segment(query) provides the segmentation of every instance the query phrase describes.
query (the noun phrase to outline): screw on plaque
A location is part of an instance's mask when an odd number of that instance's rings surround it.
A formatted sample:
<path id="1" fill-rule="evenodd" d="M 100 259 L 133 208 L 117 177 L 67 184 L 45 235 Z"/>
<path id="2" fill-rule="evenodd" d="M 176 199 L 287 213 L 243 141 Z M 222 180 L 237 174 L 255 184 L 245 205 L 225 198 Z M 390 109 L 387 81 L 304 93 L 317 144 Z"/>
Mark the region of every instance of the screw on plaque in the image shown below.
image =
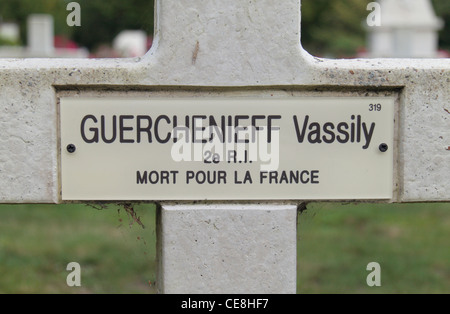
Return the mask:
<path id="1" fill-rule="evenodd" d="M 389 147 L 388 146 L 386 143 L 383 143 L 379 145 L 379 149 L 381 152 L 385 152 L 387 151 Z"/>
<path id="2" fill-rule="evenodd" d="M 76 150 L 76 146 L 73 144 L 68 144 L 66 148 L 69 153 L 74 153 Z"/>

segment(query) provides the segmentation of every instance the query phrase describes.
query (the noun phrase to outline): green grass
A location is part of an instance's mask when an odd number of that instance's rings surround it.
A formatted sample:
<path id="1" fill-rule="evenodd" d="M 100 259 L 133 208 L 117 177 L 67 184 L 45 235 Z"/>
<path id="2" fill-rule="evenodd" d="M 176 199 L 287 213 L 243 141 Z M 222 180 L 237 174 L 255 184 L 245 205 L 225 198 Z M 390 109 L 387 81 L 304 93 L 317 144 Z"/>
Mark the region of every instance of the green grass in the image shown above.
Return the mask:
<path id="1" fill-rule="evenodd" d="M 60 206 L 48 205 L 1 205 L 0 210 L 0 293 L 155 293 L 155 233 L 154 224 L 155 208 L 151 205 L 134 207 L 146 227 L 142 229 L 122 208 L 119 212 L 117 206 L 110 206 L 106 209 L 97 210 L 85 205 L 64 205 Z M 66 278 L 70 272 L 65 269 L 69 262 L 78 262 L 81 266 L 81 287 L 67 287 Z"/>
<path id="2" fill-rule="evenodd" d="M 343 205 L 327 203 L 309 205 L 308 210 L 299 217 L 298 241 L 298 293 L 450 293 L 450 204 L 445 204 Z M 365 269 L 370 262 L 378 262 L 381 267 L 381 287 L 367 287 L 366 278 L 370 272 Z"/>
<path id="3" fill-rule="evenodd" d="M 361 205 L 343 205 L 331 203 L 313 203 L 299 217 L 298 240 L 298 293 L 450 293 L 450 204 Z M 147 228 L 143 229 L 122 209 L 112 205 L 102 211 L 83 205 L 0 205 L 0 293 L 155 293 L 156 265 L 155 205 L 136 205 L 134 209 Z M 67 265 L 71 262 L 78 262 L 81 266 L 81 287 L 70 288 L 66 285 Z M 368 287 L 366 283 L 367 272 L 366 267 L 369 262 L 378 262 L 381 266 L 381 287 Z"/>

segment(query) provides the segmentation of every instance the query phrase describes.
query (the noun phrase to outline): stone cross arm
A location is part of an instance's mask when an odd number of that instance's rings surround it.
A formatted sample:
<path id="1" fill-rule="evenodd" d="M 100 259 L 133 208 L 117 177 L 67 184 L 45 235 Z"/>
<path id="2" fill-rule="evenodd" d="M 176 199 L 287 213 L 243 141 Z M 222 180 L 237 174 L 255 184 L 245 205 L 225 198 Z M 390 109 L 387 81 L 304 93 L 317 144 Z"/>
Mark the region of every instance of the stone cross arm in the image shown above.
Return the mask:
<path id="1" fill-rule="evenodd" d="M 156 28 L 154 45 L 144 57 L 132 59 L 87 60 L 47 59 L 0 59 L 0 203 L 61 203 L 60 192 L 59 120 L 58 98 L 67 93 L 114 93 L 124 95 L 136 92 L 181 92 L 186 96 L 194 96 L 211 90 L 229 92 L 267 89 L 278 95 L 325 95 L 334 96 L 354 94 L 363 95 L 368 92 L 377 94 L 394 93 L 398 98 L 396 112 L 394 202 L 437 201 L 450 201 L 450 193 L 450 59 L 375 59 L 331 60 L 313 57 L 300 46 L 300 0 L 223 1 L 187 0 L 158 0 L 156 4 Z"/>

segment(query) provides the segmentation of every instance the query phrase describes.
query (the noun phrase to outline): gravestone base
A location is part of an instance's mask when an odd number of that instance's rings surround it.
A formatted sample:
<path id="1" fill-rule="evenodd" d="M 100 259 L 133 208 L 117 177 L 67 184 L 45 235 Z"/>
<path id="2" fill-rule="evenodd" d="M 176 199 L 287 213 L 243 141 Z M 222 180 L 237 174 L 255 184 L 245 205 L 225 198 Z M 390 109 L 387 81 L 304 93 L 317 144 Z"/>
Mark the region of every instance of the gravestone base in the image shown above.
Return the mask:
<path id="1" fill-rule="evenodd" d="M 251 204 L 245 205 L 223 204 L 163 204 L 159 210 L 157 223 L 159 272 L 158 289 L 160 293 L 170 294 L 179 293 L 183 294 L 188 293 L 199 294 L 212 293 L 239 294 L 296 293 L 296 264 L 297 248 L 296 243 L 297 205 Z"/>

